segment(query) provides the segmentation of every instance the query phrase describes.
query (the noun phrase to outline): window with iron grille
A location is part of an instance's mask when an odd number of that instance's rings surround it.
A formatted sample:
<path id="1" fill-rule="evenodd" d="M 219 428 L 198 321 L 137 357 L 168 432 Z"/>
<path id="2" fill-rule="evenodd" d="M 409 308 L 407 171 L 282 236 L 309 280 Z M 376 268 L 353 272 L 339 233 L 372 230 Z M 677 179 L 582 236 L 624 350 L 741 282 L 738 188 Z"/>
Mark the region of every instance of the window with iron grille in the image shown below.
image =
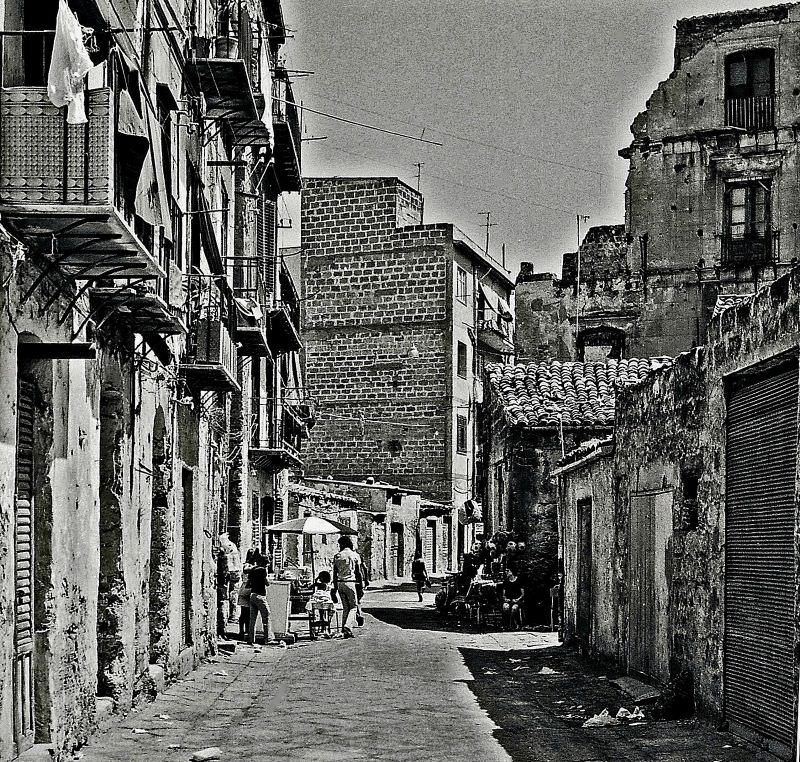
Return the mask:
<path id="1" fill-rule="evenodd" d="M 770 261 L 772 257 L 770 207 L 771 209 L 771 189 L 769 180 L 758 180 L 745 183 L 731 183 L 726 186 L 723 235 L 723 259 L 726 264 L 756 264 Z"/>
<path id="2" fill-rule="evenodd" d="M 467 303 L 468 293 L 468 286 L 467 271 L 456 265 L 456 284 L 455 295 L 458 300 L 464 303 Z"/>
<path id="3" fill-rule="evenodd" d="M 467 417 L 459 414 L 457 417 L 457 426 L 456 449 L 458 453 L 467 453 L 468 449 L 467 442 Z"/>
<path id="4" fill-rule="evenodd" d="M 457 343 L 457 375 L 462 378 L 467 378 L 468 373 L 467 350 L 467 345 L 459 340 Z"/>
<path id="5" fill-rule="evenodd" d="M 725 81 L 725 124 L 752 130 L 772 128 L 774 124 L 774 51 L 770 49 L 755 49 L 736 53 L 726 56 Z"/>

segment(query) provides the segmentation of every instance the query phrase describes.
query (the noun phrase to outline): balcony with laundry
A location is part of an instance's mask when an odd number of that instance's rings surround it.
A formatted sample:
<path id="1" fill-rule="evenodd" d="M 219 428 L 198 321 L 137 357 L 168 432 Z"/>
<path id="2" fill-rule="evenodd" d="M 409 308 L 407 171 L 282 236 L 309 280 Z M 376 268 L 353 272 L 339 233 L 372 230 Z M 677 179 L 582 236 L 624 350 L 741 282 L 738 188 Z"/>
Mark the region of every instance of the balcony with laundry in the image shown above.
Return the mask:
<path id="1" fill-rule="evenodd" d="M 233 310 L 232 295 L 225 279 L 203 274 L 187 276 L 187 293 L 186 310 L 188 329 L 186 353 L 178 369 L 189 387 L 198 390 L 209 390 L 239 392 L 241 388 L 237 380 L 237 349 L 232 337 Z"/>
<path id="2" fill-rule="evenodd" d="M 286 264 L 282 261 L 279 272 L 279 290 L 280 298 L 274 300 L 268 313 L 268 330 L 267 334 L 272 354 L 276 356 L 301 350 L 302 342 L 300 335 L 300 300 L 295 286 Z"/>
<path id="3" fill-rule="evenodd" d="M 95 65 L 89 54 L 101 56 L 91 34 L 77 54 L 82 63 L 72 91 L 58 92 L 64 106 L 54 104 L 45 85 L 49 77 L 57 79 L 69 53 L 52 31 L 7 30 L 0 33 L 0 179 L 0 214 L 19 236 L 36 244 L 37 249 L 50 255 L 50 267 L 58 267 L 77 280 L 116 279 L 153 280 L 166 275 L 154 250 L 156 226 L 169 227 L 158 119 L 140 85 L 136 68 L 116 49 Z"/>
<path id="4" fill-rule="evenodd" d="M 195 36 L 192 41 L 192 51 L 185 70 L 188 88 L 204 96 L 206 108 L 204 116 L 207 121 L 227 124 L 234 145 L 269 148 L 271 140 L 271 121 L 267 102 L 271 91 L 268 39 L 266 23 L 251 14 L 252 4 L 242 0 L 223 0 L 218 6 L 211 36 Z"/>
<path id="5" fill-rule="evenodd" d="M 274 134 L 274 151 L 275 169 L 281 191 L 298 192 L 302 189 L 301 166 L 301 127 L 299 114 L 288 74 L 285 68 L 277 67 L 272 85 L 272 115 Z"/>
<path id="6" fill-rule="evenodd" d="M 506 355 L 514 352 L 513 335 L 513 316 L 503 299 L 495 295 L 483 286 L 479 284 L 478 305 L 477 336 L 478 344 L 495 354 Z"/>
<path id="7" fill-rule="evenodd" d="M 268 304 L 271 304 L 272 296 L 268 291 L 263 272 L 264 264 L 258 257 L 235 257 L 229 260 L 228 268 L 232 275 L 234 301 L 236 309 L 236 339 L 239 344 L 239 353 L 245 356 L 270 357 L 271 353 L 266 330 Z"/>

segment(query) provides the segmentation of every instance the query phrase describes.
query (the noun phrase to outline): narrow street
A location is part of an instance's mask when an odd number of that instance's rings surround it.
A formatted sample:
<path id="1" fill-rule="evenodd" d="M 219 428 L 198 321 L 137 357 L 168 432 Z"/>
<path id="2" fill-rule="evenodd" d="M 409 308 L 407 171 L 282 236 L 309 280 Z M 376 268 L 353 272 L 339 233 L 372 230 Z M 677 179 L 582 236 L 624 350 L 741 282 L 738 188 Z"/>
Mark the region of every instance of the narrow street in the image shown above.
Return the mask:
<path id="1" fill-rule="evenodd" d="M 238 647 L 234 656 L 221 655 L 169 688 L 154 702 L 141 707 L 90 741 L 79 757 L 86 762 L 126 761 L 177 762 L 206 747 L 220 747 L 223 760 L 439 760 L 634 761 L 667 760 L 743 762 L 756 759 L 731 738 L 693 722 L 664 722 L 588 730 L 580 727 L 584 719 L 606 707 L 614 714 L 626 699 L 603 672 L 579 665 L 574 656 L 557 647 L 550 633 L 472 633 L 446 628 L 432 607 L 432 594 L 420 605 L 408 586 L 371 589 L 367 597 L 367 621 L 354 640 L 304 640 L 287 649 Z"/>

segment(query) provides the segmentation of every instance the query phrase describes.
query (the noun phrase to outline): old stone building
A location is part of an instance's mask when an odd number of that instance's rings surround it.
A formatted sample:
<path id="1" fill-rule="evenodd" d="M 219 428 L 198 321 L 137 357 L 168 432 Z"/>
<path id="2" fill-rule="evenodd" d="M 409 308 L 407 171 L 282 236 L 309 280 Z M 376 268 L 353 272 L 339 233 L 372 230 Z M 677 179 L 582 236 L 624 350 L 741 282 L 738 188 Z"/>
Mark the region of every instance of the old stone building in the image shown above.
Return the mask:
<path id="1" fill-rule="evenodd" d="M 420 490 L 425 498 L 440 503 L 440 515 L 454 511 L 448 520 L 451 543 L 469 542 L 473 524 L 466 523 L 465 502 L 475 498 L 475 448 L 476 404 L 482 395 L 480 370 L 485 360 L 505 361 L 513 354 L 510 301 L 513 284 L 506 271 L 449 224 L 423 224 L 423 196 L 395 178 L 321 178 L 305 180 L 302 211 L 302 319 L 306 381 L 320 414 L 306 455 L 308 472 L 356 482 L 371 478 Z M 457 533 L 458 525 L 466 526 L 467 533 Z"/>
<path id="2" fill-rule="evenodd" d="M 549 589 L 554 584 L 558 570 L 557 484 L 551 473 L 565 453 L 588 441 L 610 434 L 613 426 L 616 394 L 619 386 L 638 382 L 653 368 L 660 367 L 665 361 L 632 359 L 580 363 L 552 361 L 512 365 L 488 365 L 487 372 L 486 425 L 482 442 L 482 467 L 487 475 L 483 495 L 483 518 L 487 537 L 499 531 L 509 531 L 526 544 L 525 558 L 528 563 L 526 598 L 530 615 L 544 621 L 549 615 Z"/>
<path id="3" fill-rule="evenodd" d="M 612 660 L 661 684 L 671 681 L 693 690 L 693 702 L 702 714 L 728 722 L 733 730 L 763 745 L 783 759 L 795 759 L 797 729 L 797 609 L 798 339 L 800 335 L 800 279 L 795 269 L 740 303 L 721 311 L 712 319 L 704 347 L 678 356 L 672 366 L 652 374 L 618 396 L 613 443 L 600 443 L 590 452 L 578 453 L 558 470 L 565 585 L 565 634 L 582 642 L 589 653 Z"/>
<path id="4" fill-rule="evenodd" d="M 673 355 L 702 343 L 718 297 L 730 294 L 749 294 L 789 269 L 798 256 L 798 225 L 795 200 L 800 193 L 796 169 L 800 153 L 795 124 L 800 113 L 797 90 L 800 5 L 783 5 L 679 20 L 676 27 L 675 65 L 670 77 L 659 85 L 631 127 L 633 141 L 619 154 L 629 162 L 624 225 L 590 228 L 577 253 L 564 254 L 561 277 L 536 272 L 532 264 L 523 264 L 517 283 L 517 354 L 522 359 L 594 359 L 600 354 L 611 357 Z"/>
<path id="5" fill-rule="evenodd" d="M 249 487 L 241 489 L 241 409 L 252 410 L 251 396 L 281 400 L 288 385 L 299 394 L 298 327 L 290 286 L 282 290 L 275 248 L 274 207 L 278 192 L 299 189 L 299 127 L 276 52 L 285 37 L 280 2 L 193 3 L 71 1 L 83 27 L 91 65 L 84 95 L 87 121 L 67 122 L 67 109 L 52 105 L 45 90 L 58 8 L 56 0 L 16 0 L 3 6 L 0 71 L 0 196 L 2 267 L 0 351 L 3 367 L 0 529 L 0 760 L 13 759 L 36 743 L 60 760 L 84 742 L 103 712 L 123 710 L 191 668 L 215 646 L 214 550 L 219 531 L 252 522 Z M 264 391 L 254 390 L 246 367 L 251 353 L 264 355 Z M 273 290 L 252 279 L 246 294 L 243 271 L 260 272 Z M 270 452 L 266 491 L 280 464 Z M 267 349 L 257 349 L 259 332 L 268 332 Z"/>

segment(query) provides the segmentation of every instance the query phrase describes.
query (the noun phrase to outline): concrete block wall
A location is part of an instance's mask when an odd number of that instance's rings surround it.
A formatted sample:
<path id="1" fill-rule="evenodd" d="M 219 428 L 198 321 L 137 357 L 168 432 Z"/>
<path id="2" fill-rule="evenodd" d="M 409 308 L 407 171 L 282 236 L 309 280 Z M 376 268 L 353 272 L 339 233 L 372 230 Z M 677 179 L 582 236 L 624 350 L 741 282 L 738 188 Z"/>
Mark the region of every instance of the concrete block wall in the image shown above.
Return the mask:
<path id="1" fill-rule="evenodd" d="M 397 180 L 384 178 L 308 179 L 303 196 L 302 281 L 305 385 L 318 404 L 318 420 L 304 454 L 307 473 L 353 480 L 369 478 L 401 483 L 447 500 L 452 497 L 449 448 L 448 378 L 451 372 L 449 264 L 453 256 L 451 225 L 421 225 L 422 196 Z"/>

